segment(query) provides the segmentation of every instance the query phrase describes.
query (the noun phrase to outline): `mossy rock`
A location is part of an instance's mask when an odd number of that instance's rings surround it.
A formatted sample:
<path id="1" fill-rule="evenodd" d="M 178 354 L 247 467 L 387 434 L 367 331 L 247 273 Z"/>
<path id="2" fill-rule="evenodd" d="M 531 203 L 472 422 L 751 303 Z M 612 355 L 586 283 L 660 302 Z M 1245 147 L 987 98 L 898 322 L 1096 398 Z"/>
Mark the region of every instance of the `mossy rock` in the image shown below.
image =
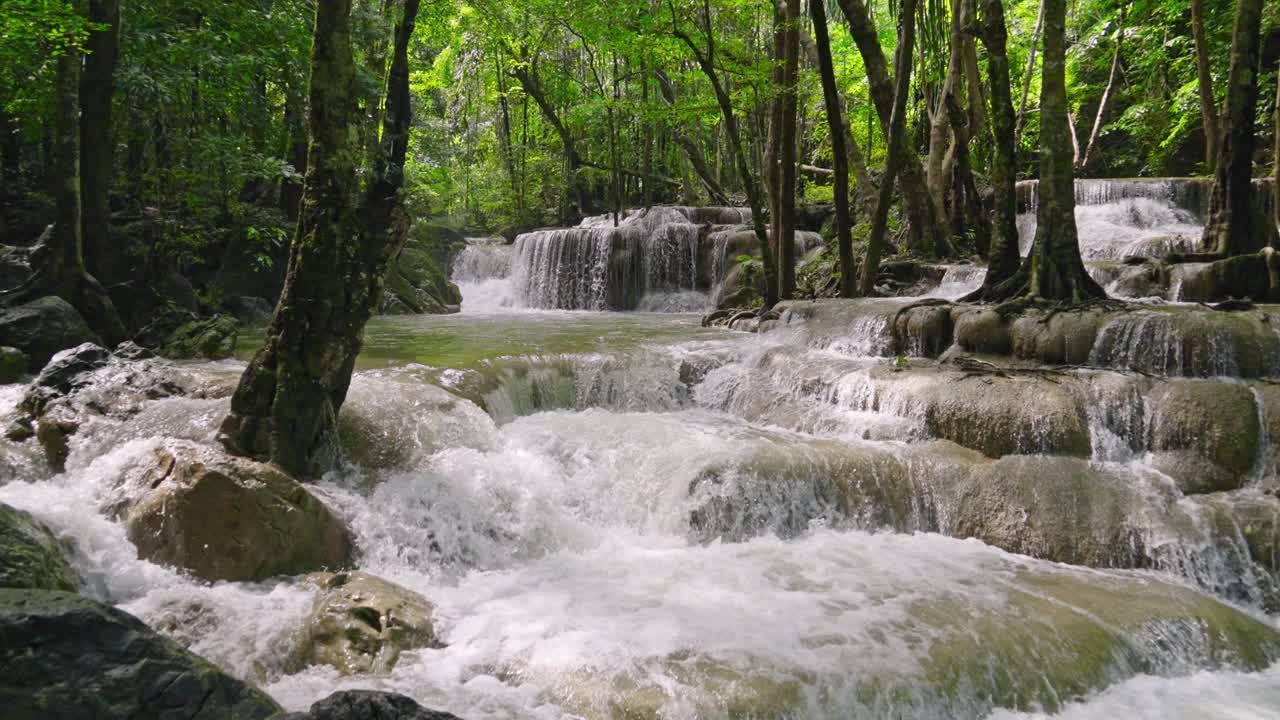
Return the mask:
<path id="1" fill-rule="evenodd" d="M 302 665 L 329 665 L 344 675 L 391 672 L 403 650 L 433 646 L 436 640 L 432 619 L 433 607 L 427 600 L 411 590 L 362 572 L 345 573 L 315 573 L 307 576 L 305 581 L 319 588 L 313 607 L 306 621 L 299 653 Z"/>
<path id="2" fill-rule="evenodd" d="M 24 511 L 0 503 L 0 588 L 13 588 L 78 591 L 76 576 L 66 558 L 70 548 L 45 525 Z"/>
<path id="3" fill-rule="evenodd" d="M 29 363 L 28 355 L 20 350 L 10 347 L 0 347 L 0 385 L 19 382 L 27 371 Z"/>
<path id="4" fill-rule="evenodd" d="M 1155 453 L 1154 465 L 1173 478 L 1185 493 L 1211 492 L 1237 489 L 1248 479 L 1257 461 L 1262 435 L 1255 398 L 1249 387 L 1242 384 L 1213 381 L 1176 380 L 1157 384 L 1148 397 L 1151 413 L 1149 447 Z"/>
<path id="5" fill-rule="evenodd" d="M 0 589 L 0 685 L 0 705 L 6 720 L 133 720 L 139 718 L 163 718 L 167 720 L 254 720 L 278 716 L 281 708 L 266 694 L 222 672 L 211 663 L 192 654 L 127 613 L 69 592 Z"/>

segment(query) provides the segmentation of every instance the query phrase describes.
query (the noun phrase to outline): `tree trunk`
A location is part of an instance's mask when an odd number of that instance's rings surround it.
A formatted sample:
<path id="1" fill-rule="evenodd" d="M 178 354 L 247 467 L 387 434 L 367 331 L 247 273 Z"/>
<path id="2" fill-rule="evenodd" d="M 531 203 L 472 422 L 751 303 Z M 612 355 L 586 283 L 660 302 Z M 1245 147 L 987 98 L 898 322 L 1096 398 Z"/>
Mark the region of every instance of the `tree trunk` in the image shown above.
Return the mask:
<path id="1" fill-rule="evenodd" d="M 1206 252 L 1227 256 L 1256 252 L 1265 244 L 1264 233 L 1254 233 L 1251 203 L 1255 115 L 1258 92 L 1258 73 L 1260 62 L 1261 20 L 1263 0 L 1239 0 L 1233 39 L 1226 101 L 1216 165 L 1214 186 L 1210 197 L 1209 216 L 1202 240 Z"/>
<path id="2" fill-rule="evenodd" d="M 1015 128 L 1015 144 L 1020 146 L 1023 129 L 1025 125 L 1027 105 L 1032 78 L 1034 74 L 1036 55 L 1042 33 L 1045 15 L 1044 0 L 1041 1 L 1036 24 L 1030 44 L 1026 69 L 1024 74 L 1020 100 Z"/>
<path id="3" fill-rule="evenodd" d="M 937 217 L 926 186 L 924 173 L 906 134 L 902 133 L 899 139 L 903 146 L 899 149 L 903 159 L 899 181 L 910 229 L 909 241 L 913 249 L 923 254 L 932 254 L 940 257 L 950 255 L 950 248 L 941 219 Z M 894 83 L 875 28 L 864 0 L 838 0 L 845 15 L 848 27 L 863 60 L 871 96 L 884 134 L 888 136 L 894 102 Z"/>
<path id="4" fill-rule="evenodd" d="M 673 5 L 668 4 L 672 14 L 672 34 L 689 48 L 711 85 L 721 112 L 726 138 L 736 166 L 738 175 L 752 212 L 752 226 L 762 251 L 762 259 L 766 288 L 776 287 L 776 272 L 765 223 L 765 215 L 759 185 L 751 169 L 751 164 L 742 141 L 731 98 L 724 86 L 715 67 L 714 38 L 710 27 L 709 4 L 704 4 L 704 30 L 708 49 L 704 51 L 678 26 Z M 778 300 L 766 291 L 765 306 L 770 309 Z"/>
<path id="5" fill-rule="evenodd" d="M 1115 47 L 1107 84 L 1101 97 L 1092 129 L 1083 153 L 1076 166 L 1076 170 L 1083 172 L 1092 167 L 1099 138 L 1110 103 L 1113 97 L 1122 57 L 1122 52 L 1127 16 L 1127 5 L 1122 4 L 1120 18 L 1115 41 Z"/>
<path id="6" fill-rule="evenodd" d="M 304 188 L 302 178 L 307 172 L 308 147 L 305 100 L 303 94 L 291 84 L 286 90 L 284 123 L 288 131 L 288 144 L 286 157 L 297 174 L 299 179 L 286 178 L 281 182 L 280 197 L 280 208 L 291 222 L 296 222 L 299 216 Z"/>
<path id="7" fill-rule="evenodd" d="M 679 123 L 674 123 L 671 128 L 672 137 L 684 152 L 693 170 L 698 176 L 712 201 L 721 205 L 729 205 L 729 199 L 706 162 L 702 152 L 694 141 L 680 129 Z M 673 83 L 662 70 L 658 68 L 655 72 L 664 101 L 673 111 L 676 107 L 676 102 Z"/>
<path id="8" fill-rule="evenodd" d="M 1041 99 L 1041 169 L 1039 189 L 1038 226 L 1030 261 L 1029 295 L 1050 300 L 1080 302 L 1092 298 L 1105 297 L 1105 292 L 1087 273 L 1080 255 L 1074 211 L 1074 182 L 1065 80 L 1065 36 L 1066 0 L 1044 0 L 1044 44 Z"/>
<path id="9" fill-rule="evenodd" d="M 849 202 L 849 181 L 848 154 L 845 141 L 848 130 L 844 121 L 842 103 L 835 77 L 825 10 L 825 0 L 809 0 L 809 7 L 814 29 L 818 65 L 832 146 L 834 177 L 834 204 L 836 232 L 841 278 L 841 296 L 854 298 L 857 290 L 853 256 Z"/>
<path id="10" fill-rule="evenodd" d="M 950 174 L 947 170 L 946 156 L 951 138 L 951 127 L 950 108 L 946 98 L 954 93 L 961 74 L 960 21 L 959 0 L 951 0 L 949 55 L 947 72 L 940 92 L 929 116 L 929 144 L 926 165 L 926 180 L 936 217 L 940 219 L 948 217 L 946 198 L 947 189 L 950 183 Z"/>
<path id="11" fill-rule="evenodd" d="M 83 207 L 82 226 L 84 251 L 89 270 L 96 271 L 106 253 L 114 252 L 108 234 L 110 220 L 109 193 L 112 177 L 112 101 L 114 89 L 114 72 L 118 56 L 120 19 L 119 0 L 89 0 L 89 19 L 102 28 L 89 33 L 80 88 L 81 108 L 80 124 L 81 142 L 81 192 Z"/>
<path id="12" fill-rule="evenodd" d="M 530 70 L 532 63 L 517 64 L 511 71 L 512 76 L 520 82 L 527 95 L 533 98 L 546 120 L 553 128 L 561 140 L 565 155 L 568 189 L 567 195 L 576 199 L 576 213 L 582 215 L 589 214 L 593 208 L 590 193 L 578 176 L 582 163 L 575 139 L 556 111 L 544 92 L 536 72 Z M 566 216 L 561 220 L 569 220 Z"/>
<path id="13" fill-rule="evenodd" d="M 881 180 L 878 200 L 859 281 L 859 292 L 865 296 L 872 295 L 887 230 L 887 220 L 895 179 L 908 151 L 906 144 L 900 140 L 904 132 L 907 101 L 913 57 L 916 0 L 902 0 L 899 16 L 899 29 L 898 48 L 896 52 L 896 86 L 888 134 L 888 147 L 885 172 Z"/>
<path id="14" fill-rule="evenodd" d="M 395 34 L 394 58 L 388 77 L 382 139 L 363 201 L 357 206 L 356 160 L 360 153 L 349 133 L 358 120 L 350 30 L 351 0 L 329 0 L 317 4 L 313 46 L 309 120 L 311 145 L 302 214 L 291 250 L 285 287 L 268 328 L 266 342 L 248 366 L 233 397 L 230 414 L 221 425 L 221 440 L 232 452 L 274 462 L 295 476 L 316 477 L 331 467 L 337 456 L 336 422 L 363 339 L 364 326 L 380 301 L 385 270 L 404 242 L 409 222 L 400 198 L 409 126 L 408 49 L 419 1 L 406 0 Z"/>
<path id="15" fill-rule="evenodd" d="M 779 285 L 778 295 L 780 299 L 789 299 L 793 296 L 795 287 L 795 212 L 797 181 L 797 130 L 798 100 L 797 96 L 799 45 L 799 7 L 801 0 L 785 0 L 783 85 L 782 92 L 782 123 L 780 136 L 781 152 L 780 156 L 781 178 L 779 209 L 780 214 L 779 221 L 780 233 L 777 240 Z"/>
<path id="16" fill-rule="evenodd" d="M 781 151 L 784 110 L 785 59 L 786 55 L 785 8 L 786 0 L 773 0 L 773 48 L 770 82 L 771 98 L 769 106 L 768 132 L 763 161 L 765 185 L 769 200 L 769 236 L 773 244 L 776 265 L 781 273 L 782 207 L 783 184 Z M 775 298 L 780 297 L 780 286 L 772 285 L 767 288 L 766 295 Z"/>
<path id="17" fill-rule="evenodd" d="M 1191 20 L 1197 63 L 1197 73 L 1198 91 L 1202 115 L 1203 130 L 1205 138 L 1205 162 L 1210 172 L 1214 170 L 1218 155 L 1217 150 L 1220 134 L 1220 124 L 1214 91 L 1209 49 L 1205 35 L 1203 0 L 1191 0 Z"/>
<path id="18" fill-rule="evenodd" d="M 1011 95 L 1011 82 L 1007 52 L 1007 31 L 1001 0 L 981 0 L 981 20 L 977 31 L 987 51 L 989 84 L 992 107 L 992 126 L 995 143 L 991 169 L 991 182 L 994 192 L 994 215 L 991 242 L 988 251 L 988 271 L 982 287 L 966 300 L 979 300 L 1015 275 L 1020 265 L 1018 231 L 1016 217 L 1016 191 L 1017 146 L 1015 138 L 1015 116 Z"/>

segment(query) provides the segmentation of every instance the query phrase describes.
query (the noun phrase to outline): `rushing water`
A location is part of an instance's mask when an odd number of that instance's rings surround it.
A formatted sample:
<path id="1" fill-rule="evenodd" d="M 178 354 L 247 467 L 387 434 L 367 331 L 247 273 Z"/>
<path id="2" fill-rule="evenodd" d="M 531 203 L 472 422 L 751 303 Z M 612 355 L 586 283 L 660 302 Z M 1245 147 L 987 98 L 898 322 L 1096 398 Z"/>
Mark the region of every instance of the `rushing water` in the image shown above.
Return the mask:
<path id="1" fill-rule="evenodd" d="M 15 460 L 19 479 L 0 486 L 0 501 L 30 510 L 77 543 L 76 561 L 92 595 L 120 605 L 241 677 L 260 683 L 288 708 L 301 708 L 339 687 L 389 688 L 468 718 L 669 717 L 1022 717 L 997 707 L 1019 697 L 1022 711 L 1063 702 L 1064 717 L 1261 717 L 1277 706 L 1276 674 L 1217 670 L 1191 626 L 1153 637 L 1125 626 L 1111 608 L 1142 605 L 1143 573 L 1094 571 L 1048 563 L 933 533 L 948 526 L 942 508 L 925 501 L 894 526 L 917 533 L 873 532 L 885 518 L 840 511 L 830 482 L 851 473 L 890 491 L 899 473 L 921 490 L 978 461 L 930 438 L 920 407 L 874 378 L 883 325 L 854 321 L 848 328 L 812 327 L 754 336 L 703 329 L 692 315 L 491 310 L 468 315 L 374 319 L 345 411 L 374 420 L 382 463 L 333 472 L 313 489 L 348 521 L 358 541 L 360 568 L 412 588 L 433 601 L 442 648 L 407 652 L 390 675 L 341 678 L 328 668 L 297 669 L 288 663 L 311 593 L 295 581 L 202 584 L 136 558 L 121 526 L 90 509 L 108 505 L 120 477 L 171 437 L 211 443 L 227 400 L 157 399 L 127 420 L 94 418 L 75 436 L 67 473 L 51 477 L 34 461 Z M 1199 517 L 1120 444 L 1096 448 L 1098 471 L 1139 492 L 1126 501 L 1147 509 L 1149 531 L 1171 560 L 1152 564 L 1211 588 L 1240 572 L 1220 549 L 1187 535 Z M 1127 652 L 1083 688 L 1074 674 L 1095 672 L 1077 646 L 1082 622 L 1089 633 L 1115 634 Z M 184 369 L 212 384 L 230 383 L 241 365 L 209 362 Z M 489 260 L 466 260 L 484 267 L 467 300 L 497 273 Z M 16 404 L 21 388 L 0 387 L 0 410 Z M 1125 436 L 1124 423 L 1103 412 L 1095 422 Z M 958 270 L 952 284 L 970 286 L 971 272 Z"/>

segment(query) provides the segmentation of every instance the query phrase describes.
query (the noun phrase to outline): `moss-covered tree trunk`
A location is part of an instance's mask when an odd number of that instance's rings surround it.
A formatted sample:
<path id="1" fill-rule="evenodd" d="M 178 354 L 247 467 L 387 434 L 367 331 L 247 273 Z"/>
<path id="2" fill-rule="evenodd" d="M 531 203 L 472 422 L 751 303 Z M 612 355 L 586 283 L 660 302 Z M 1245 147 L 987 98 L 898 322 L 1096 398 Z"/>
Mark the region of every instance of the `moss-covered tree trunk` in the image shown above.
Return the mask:
<path id="1" fill-rule="evenodd" d="M 901 139 L 905 131 L 905 122 L 907 98 L 910 88 L 910 75 L 914 59 L 912 54 L 914 45 L 916 0 L 902 0 L 899 18 L 898 47 L 896 53 L 896 87 L 888 133 L 888 148 L 885 171 L 880 184 L 878 200 L 859 280 L 859 290 L 862 295 L 871 295 L 874 291 L 874 284 L 886 239 L 888 214 L 894 183 L 904 162 L 915 162 L 904 156 L 911 151 Z"/>
<path id="2" fill-rule="evenodd" d="M 910 227 L 909 240 L 912 249 L 922 254 L 942 257 L 950 254 L 950 247 L 942 218 L 937 217 L 925 182 L 925 175 L 920 163 L 916 158 L 907 133 L 902 133 L 899 141 L 903 145 L 899 150 L 903 158 L 899 177 L 904 207 Z M 870 94 L 884 134 L 888 137 L 895 95 L 895 82 L 889 71 L 888 62 L 880 45 L 875 25 L 863 0 L 839 0 L 839 4 L 845 15 L 848 27 L 863 60 Z"/>
<path id="3" fill-rule="evenodd" d="M 81 178 L 83 213 L 82 221 L 83 243 L 88 267 L 95 272 L 99 269 L 104 254 L 117 251 L 110 244 L 108 233 L 110 219 L 109 193 L 112 176 L 112 102 L 114 90 L 114 73 L 118 58 L 120 13 L 119 0 L 89 0 L 89 19 L 100 26 L 88 36 L 81 88 Z"/>
<path id="4" fill-rule="evenodd" d="M 835 226 L 841 277 L 841 296 L 846 297 L 855 297 L 857 289 L 852 246 L 851 223 L 849 204 L 849 158 L 845 140 L 848 132 L 844 118 L 842 102 L 835 76 L 825 9 L 825 0 L 809 0 L 810 15 L 813 21 L 817 60 L 823 92 L 824 103 L 832 145 Z"/>
<path id="5" fill-rule="evenodd" d="M 1209 50 L 1205 34 L 1203 0 L 1191 0 L 1191 20 L 1197 63 L 1198 94 L 1201 108 L 1203 130 L 1205 142 L 1205 164 L 1212 171 L 1216 164 L 1220 126 L 1214 90 Z"/>
<path id="6" fill-rule="evenodd" d="M 1075 216 L 1073 160 L 1065 82 L 1065 36 L 1066 0 L 1045 0 L 1040 139 L 1041 155 L 1039 188 L 1038 225 L 1030 260 L 1029 295 L 1050 300 L 1078 302 L 1104 296 L 1105 292 L 1087 273 L 1080 255 Z"/>
<path id="7" fill-rule="evenodd" d="M 1254 231 L 1251 204 L 1255 114 L 1259 90 L 1258 73 L 1260 62 L 1261 20 L 1263 0 L 1238 0 L 1227 91 L 1215 171 L 1215 182 L 1210 196 L 1209 215 L 1202 239 L 1205 252 L 1226 256 L 1257 252 L 1265 243 L 1266 234 Z"/>
<path id="8" fill-rule="evenodd" d="M 337 414 L 345 398 L 366 322 L 379 305 L 387 265 L 403 244 L 408 222 L 399 197 L 409 126 L 407 51 L 419 0 L 405 0 L 402 19 L 396 29 L 394 58 L 388 80 L 382 139 L 363 201 L 359 203 L 356 164 L 361 153 L 354 131 L 358 114 L 350 31 L 351 0 L 328 0 L 317 5 L 313 43 L 309 122 L 311 142 L 305 193 L 297 234 L 292 245 L 285 286 L 268 329 L 266 342 L 248 366 L 233 397 L 230 415 L 223 421 L 221 439 L 231 452 L 274 462 L 296 476 L 315 477 L 331 467 L 337 456 L 335 433 Z"/>
<path id="9" fill-rule="evenodd" d="M 980 39 L 987 50 L 987 65 L 991 103 L 991 120 L 994 142 L 991 170 L 991 184 L 994 191 L 992 237 L 988 252 L 988 271 L 982 287 L 967 299 L 976 300 L 985 297 L 992 289 L 1010 279 L 1017 273 L 1020 264 L 1018 231 L 1016 217 L 1016 171 L 1017 165 L 1016 118 L 1012 100 L 1010 69 L 1007 52 L 1007 31 L 1001 0 L 981 0 L 980 20 L 976 27 Z"/>
<path id="10" fill-rule="evenodd" d="M 81 166 L 81 109 L 80 98 L 83 55 L 78 49 L 68 48 L 57 58 L 54 89 L 55 119 L 50 157 L 51 173 L 55 180 L 53 191 L 57 220 L 47 231 L 33 257 L 34 275 L 21 285 L 0 295 L 0 304 L 15 305 L 47 295 L 57 295 L 77 309 L 90 327 L 110 346 L 126 339 L 126 332 L 111 301 L 102 287 L 87 271 L 83 251 L 83 204 Z M 82 0 L 74 5 L 77 12 L 87 14 L 87 5 Z"/>

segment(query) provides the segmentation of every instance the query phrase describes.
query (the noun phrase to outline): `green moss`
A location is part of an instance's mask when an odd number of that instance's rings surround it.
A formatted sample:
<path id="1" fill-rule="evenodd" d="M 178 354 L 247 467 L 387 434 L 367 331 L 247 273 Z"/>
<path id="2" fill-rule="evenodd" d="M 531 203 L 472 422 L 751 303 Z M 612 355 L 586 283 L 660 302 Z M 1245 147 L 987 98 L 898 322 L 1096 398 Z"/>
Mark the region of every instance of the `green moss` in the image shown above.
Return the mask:
<path id="1" fill-rule="evenodd" d="M 6 505 L 0 504 L 0 587 L 14 588 L 77 591 L 77 584 L 74 573 L 64 555 L 68 548 L 44 525 L 29 514 Z"/>

